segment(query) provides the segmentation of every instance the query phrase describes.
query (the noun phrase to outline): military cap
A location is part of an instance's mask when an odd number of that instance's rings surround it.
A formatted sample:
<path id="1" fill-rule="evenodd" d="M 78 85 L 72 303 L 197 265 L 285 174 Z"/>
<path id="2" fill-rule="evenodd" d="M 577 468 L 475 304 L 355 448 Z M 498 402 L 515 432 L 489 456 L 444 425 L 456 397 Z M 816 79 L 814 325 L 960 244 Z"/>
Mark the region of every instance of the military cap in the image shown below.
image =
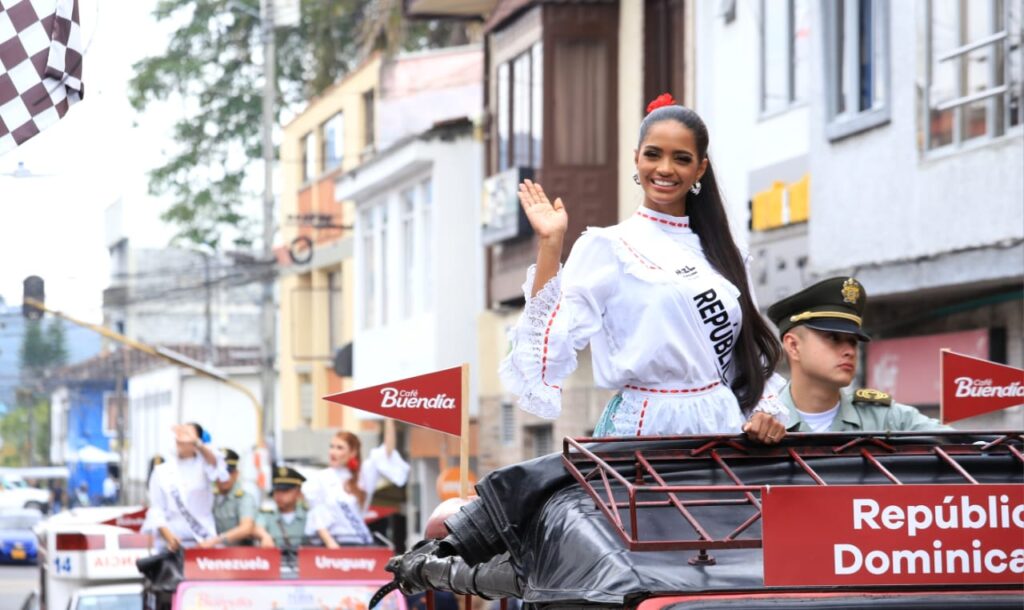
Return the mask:
<path id="1" fill-rule="evenodd" d="M 768 308 L 768 316 L 779 329 L 781 336 L 794 327 L 802 324 L 820 331 L 853 334 L 861 341 L 870 341 L 870 337 L 862 330 L 862 318 L 867 300 L 866 292 L 863 287 L 856 279 L 848 277 L 836 277 L 823 280 L 777 302 Z"/>
<path id="2" fill-rule="evenodd" d="M 163 457 L 159 454 L 155 454 L 157 455 L 154 455 L 151 461 L 153 466 L 156 466 L 161 464 L 165 461 Z"/>
<path id="3" fill-rule="evenodd" d="M 272 480 L 273 490 L 278 491 L 289 490 L 299 486 L 306 480 L 304 476 L 294 469 L 290 467 L 281 465 L 275 468 Z"/>
<path id="4" fill-rule="evenodd" d="M 224 457 L 227 467 L 229 471 L 237 470 L 240 458 L 239 454 L 233 450 L 228 448 L 221 448 L 221 452 Z"/>

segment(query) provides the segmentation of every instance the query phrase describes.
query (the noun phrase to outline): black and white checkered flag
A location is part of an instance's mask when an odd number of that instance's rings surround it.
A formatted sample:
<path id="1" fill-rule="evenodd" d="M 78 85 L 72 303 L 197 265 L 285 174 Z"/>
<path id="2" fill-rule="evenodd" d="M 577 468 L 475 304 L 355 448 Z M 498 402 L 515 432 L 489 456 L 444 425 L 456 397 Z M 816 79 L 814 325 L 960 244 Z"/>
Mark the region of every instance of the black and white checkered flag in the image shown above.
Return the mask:
<path id="1" fill-rule="evenodd" d="M 70 105 L 82 99 L 82 41 L 77 0 L 0 0 L 0 155 L 16 147 L 56 122 L 66 114 Z"/>

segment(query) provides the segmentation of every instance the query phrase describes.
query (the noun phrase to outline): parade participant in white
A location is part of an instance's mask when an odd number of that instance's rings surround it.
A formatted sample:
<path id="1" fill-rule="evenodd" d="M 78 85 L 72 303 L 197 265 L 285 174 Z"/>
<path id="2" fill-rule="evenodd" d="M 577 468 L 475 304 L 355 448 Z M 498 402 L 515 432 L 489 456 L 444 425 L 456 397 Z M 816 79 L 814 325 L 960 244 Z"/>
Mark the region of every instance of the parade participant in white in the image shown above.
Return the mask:
<path id="1" fill-rule="evenodd" d="M 756 310 L 742 258 L 732 239 L 707 153 L 708 131 L 696 113 L 663 96 L 648 108 L 635 158 L 637 173 L 633 179 L 644 188 L 643 204 L 631 218 L 611 228 L 591 228 L 578 239 L 563 269 L 558 267 L 568 220 L 562 199 L 550 202 L 540 185 L 529 181 L 520 186 L 520 200 L 540 243 L 537 264 L 529 270 L 524 290 L 527 301 L 524 313 L 511 334 L 512 350 L 500 368 L 505 387 L 519 396 L 522 409 L 549 419 L 561 413 L 561 384 L 577 365 L 576 352 L 590 343 L 596 386 L 620 391 L 605 410 L 593 434 L 600 436 L 675 434 L 741 433 L 765 443 L 776 443 L 784 434 L 785 409 L 774 393 L 785 381 L 772 373 L 781 353 L 778 343 Z"/>
<path id="2" fill-rule="evenodd" d="M 369 507 L 379 479 L 383 476 L 398 486 L 403 486 L 408 479 L 409 466 L 395 449 L 395 432 L 393 420 L 384 419 L 384 443 L 372 450 L 365 461 L 360 460 L 361 443 L 356 435 L 346 431 L 337 432 L 331 442 L 328 457 L 329 467 L 317 473 L 302 485 L 302 492 L 310 505 L 305 532 L 307 536 L 318 538 L 329 548 L 336 548 L 340 545 L 365 545 L 373 543 L 373 538 L 364 521 L 364 515 Z"/>
<path id="3" fill-rule="evenodd" d="M 177 448 L 175 457 L 161 463 L 154 468 L 149 484 L 149 508 L 142 528 L 143 532 L 154 534 L 157 549 L 175 551 L 182 547 L 191 547 L 215 534 L 216 530 L 213 514 L 214 495 L 211 486 L 217 481 L 227 481 L 229 477 L 223 456 L 209 448 L 203 440 L 203 428 L 195 422 L 173 427 Z"/>

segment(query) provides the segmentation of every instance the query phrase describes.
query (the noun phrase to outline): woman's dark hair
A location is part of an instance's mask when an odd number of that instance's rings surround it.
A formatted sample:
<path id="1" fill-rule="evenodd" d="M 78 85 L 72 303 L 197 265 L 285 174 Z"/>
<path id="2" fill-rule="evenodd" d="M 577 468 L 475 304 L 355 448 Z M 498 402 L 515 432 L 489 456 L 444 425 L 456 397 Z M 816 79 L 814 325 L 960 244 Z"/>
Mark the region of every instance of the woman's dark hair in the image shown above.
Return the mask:
<path id="1" fill-rule="evenodd" d="M 694 136 L 699 160 L 708 159 L 706 171 L 700 179 L 701 187 L 699 195 L 688 190 L 686 197 L 686 210 L 691 228 L 698 236 L 707 259 L 721 275 L 739 289 L 743 322 L 733 354 L 734 375 L 731 386 L 744 413 L 748 415 L 760 399 L 764 389 L 766 378 L 772 374 L 782 354 L 781 345 L 755 307 L 750 290 L 746 268 L 730 231 L 728 220 L 711 162 L 707 155 L 709 140 L 708 131 L 702 119 L 692 110 L 676 104 L 657 108 L 648 114 L 641 123 L 639 148 L 653 124 L 667 120 L 674 120 L 689 128 Z"/>
<path id="2" fill-rule="evenodd" d="M 204 431 L 203 427 L 199 423 L 195 422 L 188 422 L 186 425 L 192 426 L 196 432 L 198 438 L 203 440 Z"/>

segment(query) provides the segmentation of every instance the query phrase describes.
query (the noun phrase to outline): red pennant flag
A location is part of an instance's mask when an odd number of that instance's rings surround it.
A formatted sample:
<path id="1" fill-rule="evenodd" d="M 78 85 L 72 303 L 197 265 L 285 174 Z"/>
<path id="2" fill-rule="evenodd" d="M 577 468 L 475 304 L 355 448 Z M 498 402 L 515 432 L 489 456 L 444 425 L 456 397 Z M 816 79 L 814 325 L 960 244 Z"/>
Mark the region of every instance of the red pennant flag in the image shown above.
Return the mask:
<path id="1" fill-rule="evenodd" d="M 324 396 L 326 400 L 408 423 L 444 432 L 460 437 L 463 383 L 461 366 L 448 369 L 370 387 Z"/>
<path id="2" fill-rule="evenodd" d="M 940 356 L 941 384 L 940 410 L 942 423 L 947 423 L 1017 405 L 1024 404 L 1024 370 L 961 354 L 943 349 Z"/>
<path id="3" fill-rule="evenodd" d="M 147 513 L 148 508 L 143 508 L 139 510 L 122 514 L 102 522 L 101 524 L 122 527 L 136 531 L 140 531 Z"/>

